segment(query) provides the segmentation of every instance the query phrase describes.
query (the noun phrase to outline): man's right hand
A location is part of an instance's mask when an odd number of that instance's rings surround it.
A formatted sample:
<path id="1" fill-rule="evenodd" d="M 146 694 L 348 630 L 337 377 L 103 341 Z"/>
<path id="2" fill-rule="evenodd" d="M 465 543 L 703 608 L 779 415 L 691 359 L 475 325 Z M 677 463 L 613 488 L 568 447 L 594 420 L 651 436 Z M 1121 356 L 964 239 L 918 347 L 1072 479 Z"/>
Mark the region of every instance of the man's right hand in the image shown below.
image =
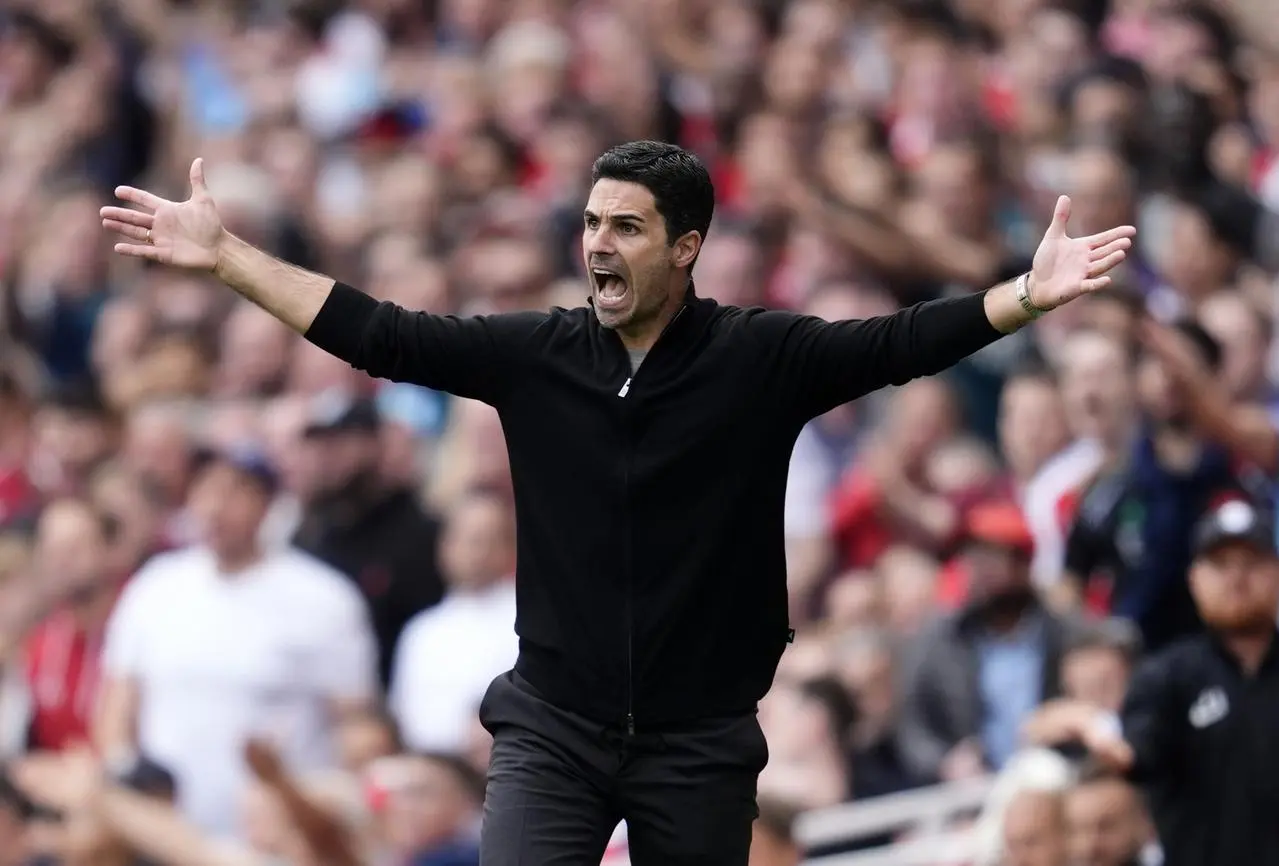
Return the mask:
<path id="1" fill-rule="evenodd" d="M 169 201 L 144 190 L 123 186 L 116 189 L 117 198 L 134 206 L 130 208 L 109 206 L 101 209 L 103 227 L 128 239 L 115 245 L 115 252 L 126 256 L 144 259 L 181 268 L 213 272 L 219 263 L 219 248 L 226 234 L 218 211 L 205 183 L 202 159 L 196 158 L 190 168 L 191 197 L 183 202 Z"/>

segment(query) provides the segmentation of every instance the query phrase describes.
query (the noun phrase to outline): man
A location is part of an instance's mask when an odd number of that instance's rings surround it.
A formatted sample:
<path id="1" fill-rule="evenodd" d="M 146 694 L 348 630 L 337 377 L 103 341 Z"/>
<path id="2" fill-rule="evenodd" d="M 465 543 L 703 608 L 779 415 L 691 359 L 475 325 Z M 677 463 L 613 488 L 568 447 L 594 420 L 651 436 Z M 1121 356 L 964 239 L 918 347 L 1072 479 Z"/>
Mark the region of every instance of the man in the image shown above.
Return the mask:
<path id="1" fill-rule="evenodd" d="M 319 475 L 318 484 L 307 502 L 293 543 L 353 579 L 368 602 L 379 646 L 379 672 L 382 684 L 388 683 L 396 646 L 405 625 L 414 615 L 438 603 L 444 590 L 435 559 L 439 525 L 421 506 L 413 489 L 388 485 L 380 472 L 382 419 L 372 399 L 354 397 L 335 390 L 317 396 L 305 431 L 306 447 L 314 449 Z"/>
<path id="2" fill-rule="evenodd" d="M 191 167 L 192 198 L 179 204 L 130 187 L 117 193 L 141 209 L 105 208 L 103 226 L 124 236 L 120 254 L 213 273 L 320 346 L 379 377 L 409 381 L 491 404 L 501 413 L 513 477 L 519 531 L 517 584 L 520 655 L 514 671 L 493 681 L 480 713 L 494 737 L 483 841 L 485 866 L 535 862 L 598 862 L 619 819 L 626 819 L 634 863 L 746 863 L 755 813 L 755 782 L 768 753 L 755 714 L 788 639 L 782 503 L 791 448 L 806 421 L 882 386 L 937 372 L 1052 308 L 1107 285 L 1106 272 L 1121 262 L 1136 230 L 1126 226 L 1084 239 L 1066 237 L 1069 199 L 1061 198 L 1030 275 L 983 293 L 927 304 L 864 322 L 829 323 L 788 313 L 722 307 L 695 294 L 690 274 L 714 212 L 714 192 L 708 172 L 695 156 L 671 144 L 632 141 L 598 158 L 583 221 L 582 249 L 591 287 L 590 308 L 458 318 L 413 313 L 279 261 L 225 232 L 197 159 Z"/>
<path id="3" fill-rule="evenodd" d="M 1139 791 L 1122 776 L 1097 765 L 1089 765 L 1082 771 L 1078 780 L 1065 794 L 1064 806 L 1071 863 L 1075 866 L 1140 866 L 1142 851 L 1153 836 Z"/>
<path id="4" fill-rule="evenodd" d="M 208 833 L 231 836 L 240 832 L 237 804 L 248 778 L 241 751 L 248 736 L 279 737 L 289 766 L 301 772 L 334 764 L 333 727 L 342 713 L 365 706 L 376 691 L 374 639 L 363 599 L 346 578 L 298 550 L 262 548 L 260 527 L 277 489 L 278 477 L 260 453 L 249 447 L 218 452 L 194 481 L 191 509 L 203 538 L 199 545 L 153 557 L 126 587 L 108 625 L 104 654 L 104 681 L 95 734 L 100 750 L 113 765 L 127 766 L 139 751 L 171 767 L 179 784 L 180 804 L 187 817 Z"/>
<path id="5" fill-rule="evenodd" d="M 1279 808 L 1279 755 L 1273 747 L 1273 732 L 1279 721 L 1279 646 L 1276 642 L 1275 610 L 1279 608 L 1279 555 L 1275 554 L 1273 520 L 1251 502 L 1232 498 L 1210 510 L 1195 529 L 1190 585 L 1207 633 L 1184 639 L 1145 661 L 1135 673 L 1119 721 L 1101 712 L 1075 726 L 1075 733 L 1098 759 L 1145 787 L 1167 866 L 1205 866 L 1228 863 L 1279 863 L 1279 840 L 1273 818 Z"/>
<path id="6" fill-rule="evenodd" d="M 999 769 L 1020 746 L 1020 729 L 1041 702 L 1060 696 L 1060 658 L 1073 635 L 1074 624 L 1050 612 L 1039 602 L 1029 575 L 1034 542 L 1019 509 L 1013 504 L 995 503 L 974 507 L 967 519 L 962 559 L 970 581 L 969 598 L 963 610 L 942 617 L 915 640 L 906 657 L 901 720 L 898 729 L 899 751 L 912 773 L 922 779 L 956 780 Z"/>
<path id="7" fill-rule="evenodd" d="M 1066 840 L 1062 795 L 1059 791 L 1027 789 L 1018 792 L 1008 805 L 1002 821 L 1003 853 L 999 862 L 1000 866 L 1067 866 Z"/>
<path id="8" fill-rule="evenodd" d="M 1081 494 L 1066 546 L 1066 577 L 1076 593 L 1109 593 L 1109 611 L 1138 625 L 1145 648 L 1155 650 L 1201 628 L 1184 577 L 1191 556 L 1190 541 L 1192 527 L 1216 494 L 1235 483 L 1233 460 L 1227 450 L 1206 439 L 1192 426 L 1185 400 L 1173 386 L 1161 359 L 1150 353 L 1142 359 L 1137 372 L 1138 397 L 1143 414 L 1141 430 L 1115 463 L 1103 466 Z M 1221 361 L 1220 346 L 1199 326 L 1188 320 L 1177 325 L 1177 332 L 1190 343 L 1200 362 L 1216 371 Z"/>
<path id="9" fill-rule="evenodd" d="M 515 527 L 508 503 L 500 494 L 474 490 L 464 495 L 449 512 L 441 542 L 441 567 L 450 588 L 441 603 L 415 616 L 405 628 L 396 657 L 389 697 L 390 707 L 400 725 L 404 741 L 414 750 L 462 753 L 467 745 L 471 725 L 487 687 L 498 674 L 510 669 L 518 654 L 518 640 L 515 633 L 516 594 L 513 576 L 515 565 Z"/>

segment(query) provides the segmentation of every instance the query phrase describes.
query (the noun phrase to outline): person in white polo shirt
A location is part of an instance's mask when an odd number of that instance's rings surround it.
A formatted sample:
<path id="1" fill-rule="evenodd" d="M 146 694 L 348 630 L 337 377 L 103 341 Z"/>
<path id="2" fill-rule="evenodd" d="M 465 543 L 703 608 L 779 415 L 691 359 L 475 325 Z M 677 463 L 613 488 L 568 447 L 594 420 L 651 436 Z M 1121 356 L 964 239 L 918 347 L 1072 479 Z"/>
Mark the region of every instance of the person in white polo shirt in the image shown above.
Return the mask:
<path id="1" fill-rule="evenodd" d="M 448 587 L 443 601 L 410 619 L 401 637 L 396 654 L 389 696 L 390 707 L 399 724 L 404 742 L 415 750 L 460 753 L 466 750 L 482 699 L 493 678 L 513 667 L 520 648 L 515 627 L 515 528 L 511 508 L 503 494 L 475 489 L 463 495 L 447 513 L 440 549 L 440 568 Z"/>
<path id="2" fill-rule="evenodd" d="M 234 448 L 210 456 L 191 492 L 191 510 L 201 530 L 201 544 L 153 558 L 128 584 L 108 626 L 104 657 L 104 683 L 95 735 L 109 761 L 123 764 L 139 752 L 170 767 L 177 778 L 181 807 L 189 819 L 208 832 L 228 836 L 240 835 L 239 807 L 249 774 L 241 753 L 250 735 L 271 737 L 293 770 L 315 770 L 333 764 L 332 730 L 339 713 L 369 704 L 376 692 L 375 642 L 364 601 L 349 580 L 310 556 L 288 547 L 263 549 L 258 532 L 277 489 L 277 476 L 263 454 L 251 448 Z"/>

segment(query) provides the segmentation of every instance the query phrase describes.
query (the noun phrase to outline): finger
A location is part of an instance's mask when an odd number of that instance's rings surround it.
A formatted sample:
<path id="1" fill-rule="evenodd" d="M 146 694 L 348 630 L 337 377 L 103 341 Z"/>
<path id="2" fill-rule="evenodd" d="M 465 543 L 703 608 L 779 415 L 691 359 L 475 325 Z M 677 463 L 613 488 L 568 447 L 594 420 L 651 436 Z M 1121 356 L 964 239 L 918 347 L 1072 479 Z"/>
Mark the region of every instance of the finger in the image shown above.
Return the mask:
<path id="1" fill-rule="evenodd" d="M 208 195 L 207 185 L 205 181 L 202 158 L 197 158 L 193 160 L 190 170 L 190 181 L 192 189 L 192 197 Z"/>
<path id="2" fill-rule="evenodd" d="M 146 241 L 151 230 L 138 225 L 129 224 L 114 220 L 103 220 L 103 226 L 108 230 L 113 231 L 126 237 L 141 241 Z"/>
<path id="3" fill-rule="evenodd" d="M 1108 276 L 1101 276 L 1093 279 L 1086 279 L 1082 282 L 1081 286 L 1083 293 L 1090 293 L 1102 290 L 1111 284 L 1111 278 Z"/>
<path id="4" fill-rule="evenodd" d="M 1103 246 L 1092 250 L 1090 254 L 1090 259 L 1094 261 L 1103 259 L 1116 251 L 1125 251 L 1131 248 L 1133 242 L 1128 238 L 1119 238 Z"/>
<path id="5" fill-rule="evenodd" d="M 1102 259 L 1091 263 L 1088 272 L 1090 277 L 1095 277 L 1105 274 L 1121 263 L 1126 258 L 1126 252 L 1122 250 L 1114 252 Z"/>
<path id="6" fill-rule="evenodd" d="M 1046 237 L 1055 238 L 1064 237 L 1071 212 L 1071 203 L 1069 197 L 1062 195 L 1057 201 L 1051 223 L 1046 233 Z"/>
<path id="7" fill-rule="evenodd" d="M 1091 236 L 1086 239 L 1090 247 L 1095 249 L 1106 245 L 1121 238 L 1131 238 L 1135 236 L 1137 230 L 1132 226 L 1119 226 L 1098 234 Z"/>
<path id="8" fill-rule="evenodd" d="M 116 198 L 154 210 L 168 201 L 142 189 L 126 186 L 120 186 L 115 189 Z"/>
<path id="9" fill-rule="evenodd" d="M 163 262 L 161 251 L 155 246 L 147 244 L 116 243 L 113 248 L 116 253 L 129 257 L 145 259 L 157 262 Z"/>
<path id="10" fill-rule="evenodd" d="M 103 219 L 104 225 L 108 221 L 112 221 L 150 228 L 154 226 L 154 215 L 149 213 L 131 209 L 108 206 L 101 209 L 100 214 Z"/>

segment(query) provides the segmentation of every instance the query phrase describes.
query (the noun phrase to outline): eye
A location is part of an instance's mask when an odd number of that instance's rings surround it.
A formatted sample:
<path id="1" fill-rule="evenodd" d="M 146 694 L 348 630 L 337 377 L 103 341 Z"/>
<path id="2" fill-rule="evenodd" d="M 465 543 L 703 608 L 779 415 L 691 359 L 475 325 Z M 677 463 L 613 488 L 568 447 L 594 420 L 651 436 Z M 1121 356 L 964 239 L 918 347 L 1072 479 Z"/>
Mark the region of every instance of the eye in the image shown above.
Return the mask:
<path id="1" fill-rule="evenodd" d="M 621 234 L 632 235 L 638 233 L 638 227 L 633 224 L 625 223 L 618 228 Z"/>
<path id="2" fill-rule="evenodd" d="M 598 226 L 599 222 L 598 218 L 591 216 L 589 216 L 584 219 L 585 226 L 590 229 L 594 229 Z"/>

